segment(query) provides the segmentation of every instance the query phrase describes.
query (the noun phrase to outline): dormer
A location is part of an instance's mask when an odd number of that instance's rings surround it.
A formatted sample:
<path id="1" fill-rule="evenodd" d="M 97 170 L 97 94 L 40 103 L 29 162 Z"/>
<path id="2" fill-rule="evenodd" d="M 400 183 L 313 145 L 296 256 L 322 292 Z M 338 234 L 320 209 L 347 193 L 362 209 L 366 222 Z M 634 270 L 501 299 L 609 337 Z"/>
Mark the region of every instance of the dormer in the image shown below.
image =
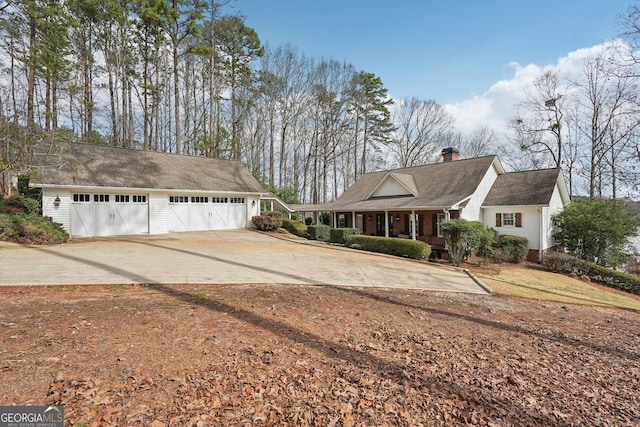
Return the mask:
<path id="1" fill-rule="evenodd" d="M 418 193 L 416 184 L 412 175 L 389 172 L 378 183 L 367 197 L 366 199 L 392 197 L 415 197 Z"/>

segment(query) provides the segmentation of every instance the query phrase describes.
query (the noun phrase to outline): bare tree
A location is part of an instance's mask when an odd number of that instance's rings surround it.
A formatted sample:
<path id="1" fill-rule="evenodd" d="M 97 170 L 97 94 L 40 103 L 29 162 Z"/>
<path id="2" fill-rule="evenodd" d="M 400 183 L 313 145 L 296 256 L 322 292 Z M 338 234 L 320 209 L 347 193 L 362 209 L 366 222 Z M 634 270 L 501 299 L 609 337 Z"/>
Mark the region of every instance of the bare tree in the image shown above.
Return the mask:
<path id="1" fill-rule="evenodd" d="M 392 134 L 389 149 L 393 156 L 393 163 L 400 167 L 411 167 L 432 161 L 439 148 L 442 144 L 450 130 L 453 120 L 441 105 L 432 100 L 424 101 L 414 97 L 400 101 L 398 107 L 393 111 L 392 121 L 396 129 Z"/>

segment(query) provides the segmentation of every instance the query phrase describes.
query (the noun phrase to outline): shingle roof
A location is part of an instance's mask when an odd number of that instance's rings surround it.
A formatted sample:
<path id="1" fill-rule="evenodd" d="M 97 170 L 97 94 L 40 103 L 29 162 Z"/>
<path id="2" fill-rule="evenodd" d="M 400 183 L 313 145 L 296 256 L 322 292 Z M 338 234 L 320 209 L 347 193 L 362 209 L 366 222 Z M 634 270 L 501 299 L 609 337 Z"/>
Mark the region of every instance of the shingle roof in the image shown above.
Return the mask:
<path id="1" fill-rule="evenodd" d="M 70 144 L 63 154 L 65 161 L 63 167 L 58 165 L 40 168 L 31 182 L 36 185 L 65 185 L 125 188 L 164 189 L 262 193 L 267 193 L 254 177 L 240 162 L 208 158 L 111 147 L 88 144 Z"/>
<path id="2" fill-rule="evenodd" d="M 497 157 L 492 156 L 426 165 L 422 166 L 370 173 L 362 176 L 334 202 L 323 205 L 327 210 L 350 210 L 359 211 L 393 209 L 446 208 L 453 206 L 458 203 L 473 195 L 481 181 Z M 374 198 L 366 199 L 373 189 L 389 174 L 396 176 L 412 176 L 417 196 Z M 402 178 L 404 184 L 409 182 L 406 178 Z"/>
<path id="3" fill-rule="evenodd" d="M 508 173 L 498 176 L 489 193 L 485 199 L 483 206 L 499 206 L 532 205 L 543 206 L 549 204 L 561 169 L 544 169 L 542 170 L 536 170 Z"/>

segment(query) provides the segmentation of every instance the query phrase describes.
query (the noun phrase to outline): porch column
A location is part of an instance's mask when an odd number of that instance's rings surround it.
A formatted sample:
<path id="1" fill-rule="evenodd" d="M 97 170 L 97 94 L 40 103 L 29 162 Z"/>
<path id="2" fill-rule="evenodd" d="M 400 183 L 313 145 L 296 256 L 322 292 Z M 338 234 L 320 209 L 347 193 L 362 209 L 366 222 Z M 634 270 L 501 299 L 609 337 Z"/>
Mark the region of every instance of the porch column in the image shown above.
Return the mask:
<path id="1" fill-rule="evenodd" d="M 274 210 L 273 200 L 271 200 L 270 203 L 270 211 L 273 212 Z"/>
<path id="2" fill-rule="evenodd" d="M 337 228 L 338 223 L 337 222 L 337 214 L 336 212 L 332 212 L 331 219 L 331 227 L 333 228 Z"/>
<path id="3" fill-rule="evenodd" d="M 385 237 L 389 237 L 389 220 L 388 211 L 385 210 L 384 212 L 385 216 Z"/>
<path id="4" fill-rule="evenodd" d="M 350 228 L 356 228 L 356 215 L 355 211 L 352 211 L 352 227 Z"/>
<path id="5" fill-rule="evenodd" d="M 411 225 L 411 230 L 412 240 L 416 240 L 416 220 L 417 220 L 414 209 L 411 212 L 411 220 L 412 218 Z"/>

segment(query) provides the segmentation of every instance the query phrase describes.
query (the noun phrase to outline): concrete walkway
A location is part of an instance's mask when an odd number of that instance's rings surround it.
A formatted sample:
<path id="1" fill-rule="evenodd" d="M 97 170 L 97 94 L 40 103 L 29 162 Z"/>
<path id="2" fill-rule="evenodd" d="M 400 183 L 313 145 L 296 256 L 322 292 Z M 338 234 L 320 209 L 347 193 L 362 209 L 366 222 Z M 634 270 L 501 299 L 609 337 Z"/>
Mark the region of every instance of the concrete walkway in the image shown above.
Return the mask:
<path id="1" fill-rule="evenodd" d="M 312 284 L 351 286 L 363 286 L 482 293 L 487 292 L 463 271 L 359 251 L 311 244 L 279 238 L 249 230 L 230 231 L 217 231 L 74 239 L 67 244 L 50 247 L 9 249 L 0 250 L 0 285 L 49 285 L 158 283 L 167 284 L 183 284 L 187 283 L 210 284 Z"/>

